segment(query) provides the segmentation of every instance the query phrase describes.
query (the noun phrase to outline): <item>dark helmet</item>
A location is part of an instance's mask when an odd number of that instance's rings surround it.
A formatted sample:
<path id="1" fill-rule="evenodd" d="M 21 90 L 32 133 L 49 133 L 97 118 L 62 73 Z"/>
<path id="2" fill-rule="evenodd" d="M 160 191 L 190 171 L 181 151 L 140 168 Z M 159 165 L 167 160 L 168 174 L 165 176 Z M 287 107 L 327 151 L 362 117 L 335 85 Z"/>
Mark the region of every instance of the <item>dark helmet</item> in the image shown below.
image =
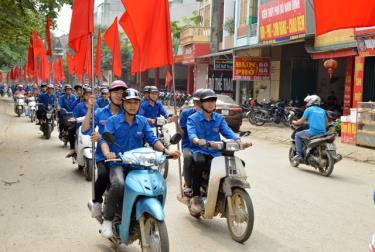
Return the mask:
<path id="1" fill-rule="evenodd" d="M 202 102 L 207 101 L 205 100 L 213 99 L 217 100 L 217 96 L 215 92 L 211 89 L 205 89 L 201 91 L 200 100 Z"/>
<path id="2" fill-rule="evenodd" d="M 40 87 L 42 88 L 46 88 L 47 86 L 47 84 L 46 83 L 42 83 Z"/>
<path id="3" fill-rule="evenodd" d="M 204 91 L 204 89 L 197 89 L 193 95 L 193 101 L 200 101 L 201 97 L 202 91 Z"/>
<path id="4" fill-rule="evenodd" d="M 150 93 L 155 92 L 159 92 L 159 89 L 155 86 L 151 86 L 150 85 L 149 90 Z"/>
<path id="5" fill-rule="evenodd" d="M 83 94 L 87 93 L 91 93 L 92 91 L 91 87 L 87 85 L 84 85 L 83 88 Z"/>
<path id="6" fill-rule="evenodd" d="M 82 88 L 82 85 L 80 84 L 75 84 L 74 87 L 75 91 L 77 88 Z"/>
<path id="7" fill-rule="evenodd" d="M 145 86 L 143 90 L 143 93 L 149 93 L 150 91 L 150 86 Z"/>
<path id="8" fill-rule="evenodd" d="M 134 99 L 141 100 L 140 96 L 138 91 L 132 88 L 129 88 L 125 91 L 124 92 L 122 98 L 123 101 L 126 100 Z"/>
<path id="9" fill-rule="evenodd" d="M 121 88 L 126 90 L 128 87 L 126 83 L 124 81 L 120 80 L 116 80 L 112 82 L 109 87 L 109 91 L 112 91 L 116 89 L 120 89 Z"/>

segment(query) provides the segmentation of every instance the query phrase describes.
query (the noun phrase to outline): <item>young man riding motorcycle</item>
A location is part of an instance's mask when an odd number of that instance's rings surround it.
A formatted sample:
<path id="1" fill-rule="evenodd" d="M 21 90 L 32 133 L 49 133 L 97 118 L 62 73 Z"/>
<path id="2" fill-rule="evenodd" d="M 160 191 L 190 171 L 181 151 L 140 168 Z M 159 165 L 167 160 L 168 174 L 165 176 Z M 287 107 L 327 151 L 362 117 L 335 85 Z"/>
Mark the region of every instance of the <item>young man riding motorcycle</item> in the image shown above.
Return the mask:
<path id="1" fill-rule="evenodd" d="M 70 84 L 66 84 L 65 86 L 64 84 L 64 95 L 60 97 L 58 101 L 57 110 L 59 117 L 59 138 L 61 138 L 64 124 L 64 114 L 62 114 L 60 110 L 65 108 L 66 112 L 73 112 L 74 107 L 73 105 L 76 99 L 77 99 L 75 95 L 71 93 L 73 92 L 72 87 Z"/>
<path id="2" fill-rule="evenodd" d="M 303 158 L 303 142 L 302 144 L 303 139 L 307 139 L 311 137 L 319 135 L 323 135 L 326 133 L 326 129 L 328 122 L 326 111 L 320 107 L 321 102 L 321 98 L 316 95 L 309 95 L 303 100 L 307 103 L 306 105 L 307 109 L 304 112 L 303 116 L 298 120 L 292 121 L 293 125 L 298 126 L 302 125 L 308 122 L 309 126 L 309 129 L 298 132 L 295 136 L 296 150 L 296 155 L 294 159 L 298 164 Z"/>
<path id="3" fill-rule="evenodd" d="M 124 92 L 123 99 L 123 107 L 124 111 L 116 115 L 109 118 L 106 124 L 104 132 L 108 132 L 114 135 L 116 144 L 122 147 L 126 152 L 144 146 L 144 140 L 146 140 L 155 150 L 160 151 L 176 159 L 181 155 L 178 151 L 172 151 L 165 148 L 161 142 L 157 139 L 148 123 L 146 118 L 137 114 L 140 104 L 141 99 L 137 90 L 133 89 L 128 89 Z M 112 223 L 116 210 L 116 205 L 123 199 L 124 183 L 124 170 L 129 169 L 129 167 L 124 167 L 120 164 L 116 163 L 109 163 L 110 175 L 110 184 L 111 184 L 107 198 L 108 203 L 104 211 L 104 220 L 101 233 L 104 238 L 109 238 L 113 236 L 112 227 Z M 116 158 L 116 154 L 121 151 L 116 145 L 112 144 L 109 146 L 104 142 L 101 146 L 104 155 L 106 159 L 112 159 Z"/>
<path id="4" fill-rule="evenodd" d="M 38 103 L 44 105 L 42 106 L 38 106 L 38 109 L 36 113 L 37 117 L 38 120 L 37 125 L 40 125 L 40 121 L 39 120 L 41 119 L 43 111 L 41 111 L 49 106 L 47 105 L 53 105 L 55 104 L 55 100 L 56 98 L 54 94 L 54 85 L 52 84 L 48 84 L 47 87 L 46 93 L 43 93 L 39 95 L 38 99 Z"/>
<path id="5" fill-rule="evenodd" d="M 101 95 L 97 98 L 97 100 L 96 104 L 98 108 L 103 108 L 107 106 L 108 105 L 109 105 L 110 98 L 108 97 L 110 97 L 109 90 L 107 88 L 103 88 L 101 91 Z"/>
<path id="6" fill-rule="evenodd" d="M 165 117 L 163 118 L 168 118 L 168 122 L 174 122 L 177 120 L 177 116 L 175 115 L 171 117 L 170 118 L 168 113 L 160 101 L 158 101 L 159 93 L 159 89 L 155 86 L 150 86 L 149 91 L 149 98 L 148 100 L 144 100 L 141 105 L 138 113 L 143 116 L 146 117 L 150 125 L 152 125 L 154 120 L 155 119 L 161 116 Z"/>
<path id="7" fill-rule="evenodd" d="M 81 84 L 76 84 L 75 86 L 74 84 L 74 89 L 76 98 L 77 98 L 73 104 L 73 107 L 77 106 L 82 100 L 83 99 L 82 95 L 83 97 L 83 88 Z"/>
<path id="8" fill-rule="evenodd" d="M 92 218 L 96 218 L 102 216 L 102 205 L 103 199 L 102 197 L 106 189 L 109 182 L 109 170 L 107 165 L 105 162 L 105 158 L 102 152 L 101 145 L 104 140 L 101 139 L 106 124 L 108 119 L 112 116 L 116 115 L 122 111 L 122 100 L 123 94 L 128 87 L 126 83 L 120 80 L 117 80 L 110 84 L 109 91 L 109 96 L 110 104 L 102 108 L 98 108 L 95 110 L 94 121 L 95 127 L 98 126 L 98 132 L 93 131 L 92 135 L 92 139 L 98 143 L 95 156 L 98 170 L 98 175 L 97 179 L 95 183 L 95 197 L 93 201 L 91 212 Z M 95 103 L 93 97 L 89 101 L 87 114 L 82 124 L 82 132 L 85 134 L 89 134 L 92 132 L 91 121 L 91 117 L 93 106 Z"/>
<path id="9" fill-rule="evenodd" d="M 214 157 L 221 156 L 222 154 L 214 142 L 221 140 L 220 134 L 226 138 L 238 141 L 241 139 L 230 129 L 225 120 L 224 116 L 215 112 L 217 97 L 216 93 L 210 89 L 206 89 L 201 92 L 200 101 L 202 110 L 191 115 L 188 119 L 187 124 L 187 128 L 189 139 L 192 144 L 193 160 L 193 180 L 192 182 L 193 196 L 190 207 L 192 212 L 199 213 L 202 211 L 203 203 L 200 196 L 200 192 L 202 172 L 204 168 L 211 168 L 211 162 Z M 247 148 L 251 146 L 251 143 L 242 143 L 243 148 Z"/>
<path id="10" fill-rule="evenodd" d="M 192 188 L 191 190 L 192 182 L 192 164 L 193 160 L 191 147 L 192 147 L 188 136 L 187 127 L 187 121 L 190 116 L 196 112 L 201 110 L 201 106 L 200 97 L 203 89 L 198 89 L 193 95 L 193 100 L 194 108 L 187 108 L 182 111 L 180 115 L 180 128 L 181 128 L 179 132 L 181 135 L 182 140 L 181 143 L 183 155 L 183 171 L 185 183 L 184 190 L 184 194 L 191 197 L 192 193 Z"/>

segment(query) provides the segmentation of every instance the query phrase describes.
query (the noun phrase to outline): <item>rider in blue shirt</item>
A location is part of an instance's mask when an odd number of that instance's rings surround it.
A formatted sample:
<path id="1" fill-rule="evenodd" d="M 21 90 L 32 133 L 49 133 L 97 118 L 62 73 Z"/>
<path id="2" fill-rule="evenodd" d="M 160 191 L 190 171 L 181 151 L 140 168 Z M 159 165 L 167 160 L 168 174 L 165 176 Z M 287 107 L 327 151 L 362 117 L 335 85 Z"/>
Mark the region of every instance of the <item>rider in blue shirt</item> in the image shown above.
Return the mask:
<path id="1" fill-rule="evenodd" d="M 221 141 L 220 135 L 224 136 L 225 138 L 240 141 L 240 138 L 230 129 L 225 120 L 224 116 L 215 112 L 217 96 L 214 91 L 210 89 L 206 89 L 201 92 L 200 100 L 202 110 L 193 114 L 188 118 L 187 127 L 188 134 L 191 144 L 192 142 L 193 162 L 193 197 L 191 201 L 191 212 L 200 213 L 202 209 L 202 201 L 200 197 L 200 190 L 202 173 L 203 169 L 210 169 L 212 158 L 223 155 L 217 148 L 215 141 Z M 251 143 L 243 143 L 244 148 L 250 147 Z"/>
<path id="2" fill-rule="evenodd" d="M 140 97 L 138 91 L 132 89 L 128 89 L 124 92 L 123 101 L 123 108 L 125 112 L 121 112 L 120 114 L 110 117 L 107 122 L 104 131 L 114 135 L 116 144 L 122 147 L 126 152 L 144 146 L 145 139 L 155 150 L 164 152 L 167 155 L 178 158 L 180 154 L 176 151 L 172 151 L 165 148 L 161 142 L 157 139 L 148 123 L 146 118 L 137 114 L 140 104 Z M 121 164 L 115 163 L 109 163 L 110 171 L 110 183 L 111 185 L 106 199 L 108 203 L 104 210 L 104 220 L 101 233 L 104 238 L 109 238 L 113 236 L 112 227 L 112 223 L 118 203 L 122 201 L 124 190 L 124 168 Z M 108 159 L 116 158 L 116 154 L 121 151 L 118 147 L 113 144 L 102 143 L 101 147 L 104 155 Z"/>
<path id="3" fill-rule="evenodd" d="M 98 108 L 103 108 L 107 106 L 108 104 L 109 106 L 109 90 L 105 88 L 101 90 L 101 94 L 97 99 L 97 100 L 96 104 Z"/>
<path id="4" fill-rule="evenodd" d="M 304 102 L 307 102 L 306 107 L 309 107 L 305 110 L 301 119 L 292 122 L 295 126 L 304 125 L 307 121 L 309 125 L 309 129 L 301 131 L 295 134 L 296 155 L 294 159 L 298 164 L 303 158 L 303 139 L 307 139 L 313 136 L 322 135 L 326 134 L 326 128 L 328 124 L 328 120 L 327 115 L 325 110 L 320 107 L 321 100 L 319 96 L 315 95 L 310 95 L 305 98 Z"/>
<path id="5" fill-rule="evenodd" d="M 46 106 L 47 107 L 49 105 L 54 105 L 55 101 L 54 89 L 54 85 L 53 84 L 49 84 L 47 87 L 47 92 L 43 94 L 41 94 L 38 98 L 38 103 L 40 103 Z"/>
<path id="6" fill-rule="evenodd" d="M 57 109 L 59 117 L 59 136 L 60 140 L 62 136 L 62 132 L 64 125 L 64 117 L 67 112 L 72 112 L 74 108 L 73 104 L 77 98 L 72 93 L 72 87 L 70 84 L 66 84 L 65 86 L 64 84 L 64 95 L 59 98 L 57 106 Z"/>
<path id="7" fill-rule="evenodd" d="M 73 107 L 77 106 L 82 100 L 82 94 L 83 96 L 82 91 L 83 89 L 81 88 L 83 88 L 81 84 L 76 84 L 75 86 L 74 84 L 74 89 L 76 98 L 77 98 L 73 103 Z"/>

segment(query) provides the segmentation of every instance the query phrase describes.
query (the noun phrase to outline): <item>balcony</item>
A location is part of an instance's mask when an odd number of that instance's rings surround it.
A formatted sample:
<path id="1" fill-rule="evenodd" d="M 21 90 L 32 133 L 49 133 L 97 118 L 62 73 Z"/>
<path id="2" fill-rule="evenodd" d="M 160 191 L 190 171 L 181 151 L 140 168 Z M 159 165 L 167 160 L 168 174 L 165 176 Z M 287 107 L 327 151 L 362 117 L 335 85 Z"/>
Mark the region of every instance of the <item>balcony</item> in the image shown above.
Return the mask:
<path id="1" fill-rule="evenodd" d="M 183 46 L 190 44 L 199 43 L 208 43 L 210 42 L 211 28 L 209 27 L 188 27 L 181 32 L 180 37 L 180 45 Z"/>

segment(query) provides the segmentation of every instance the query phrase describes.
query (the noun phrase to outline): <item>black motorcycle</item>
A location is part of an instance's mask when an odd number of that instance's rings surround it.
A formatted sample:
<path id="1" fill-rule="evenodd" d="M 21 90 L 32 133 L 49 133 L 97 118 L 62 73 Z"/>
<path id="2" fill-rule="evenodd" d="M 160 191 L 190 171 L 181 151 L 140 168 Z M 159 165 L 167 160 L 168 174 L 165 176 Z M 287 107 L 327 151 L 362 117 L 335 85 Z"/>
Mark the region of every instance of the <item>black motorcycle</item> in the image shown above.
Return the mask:
<path id="1" fill-rule="evenodd" d="M 38 109 L 37 116 L 40 122 L 40 129 L 43 133 L 43 134 L 46 139 L 50 139 L 52 131 L 53 131 L 54 127 L 54 114 L 55 110 L 53 105 L 49 105 L 47 106 L 43 104 L 38 104 Z"/>
<path id="2" fill-rule="evenodd" d="M 69 132 L 75 131 L 75 127 L 76 123 L 69 119 L 73 118 L 73 114 L 72 112 L 68 112 L 64 109 L 61 109 L 60 111 L 60 115 L 62 120 L 59 121 L 59 123 L 63 123 L 62 128 L 61 136 L 60 140 L 64 143 L 64 146 L 67 146 L 67 144 L 69 141 Z"/>
<path id="3" fill-rule="evenodd" d="M 304 164 L 313 167 L 318 170 L 320 174 L 327 177 L 330 176 L 334 169 L 334 165 L 342 159 L 341 155 L 337 153 L 337 149 L 335 143 L 334 143 L 336 135 L 333 131 L 332 125 L 329 126 L 326 134 L 322 135 L 314 136 L 307 139 L 303 139 L 303 159 L 298 163 L 294 158 L 296 154 L 295 138 L 295 134 L 300 131 L 308 129 L 307 125 L 299 127 L 292 127 L 293 131 L 291 138 L 292 138 L 291 145 L 289 152 L 289 160 L 290 164 L 294 167 L 298 167 L 299 164 Z"/>
<path id="4" fill-rule="evenodd" d="M 257 126 L 262 126 L 266 123 L 274 122 L 274 123 L 278 124 L 282 123 L 286 126 L 289 126 L 288 115 L 284 114 L 285 108 L 285 104 L 282 102 L 278 102 L 274 104 L 270 103 L 266 103 L 261 106 L 255 107 L 251 113 L 248 113 L 249 122 Z"/>

